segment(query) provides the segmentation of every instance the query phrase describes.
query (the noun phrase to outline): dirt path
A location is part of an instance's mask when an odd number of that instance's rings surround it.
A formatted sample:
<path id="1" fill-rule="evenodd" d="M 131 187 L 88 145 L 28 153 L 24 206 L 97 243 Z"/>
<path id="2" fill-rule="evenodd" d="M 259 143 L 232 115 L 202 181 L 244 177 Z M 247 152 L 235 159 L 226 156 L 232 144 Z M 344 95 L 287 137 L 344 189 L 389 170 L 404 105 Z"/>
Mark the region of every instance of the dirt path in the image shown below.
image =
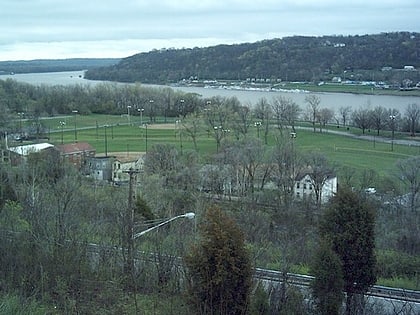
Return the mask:
<path id="1" fill-rule="evenodd" d="M 165 124 L 153 124 L 147 125 L 148 129 L 173 129 L 171 130 L 175 129 L 175 124 L 171 123 L 167 123 Z"/>

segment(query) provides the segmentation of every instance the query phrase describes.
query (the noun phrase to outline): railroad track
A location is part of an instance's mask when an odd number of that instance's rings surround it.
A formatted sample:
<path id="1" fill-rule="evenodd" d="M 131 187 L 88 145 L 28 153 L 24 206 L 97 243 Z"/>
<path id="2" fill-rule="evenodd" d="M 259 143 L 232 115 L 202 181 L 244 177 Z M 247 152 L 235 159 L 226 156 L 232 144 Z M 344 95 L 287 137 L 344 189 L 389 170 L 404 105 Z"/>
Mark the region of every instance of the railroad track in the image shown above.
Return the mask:
<path id="1" fill-rule="evenodd" d="M 282 282 L 285 278 L 288 283 L 294 285 L 306 287 L 309 287 L 311 282 L 314 280 L 314 277 L 305 275 L 290 273 L 284 273 L 279 271 L 257 268 L 255 270 L 255 276 L 257 279 L 276 282 Z M 390 299 L 409 302 L 420 303 L 420 291 L 397 288 L 376 285 L 370 288 L 370 289 L 365 295 L 376 297 L 380 297 Z"/>
<path id="2" fill-rule="evenodd" d="M 280 271 L 259 268 L 255 268 L 255 279 L 277 282 L 282 282 L 286 280 L 289 284 L 297 286 L 309 287 L 314 278 L 313 276 L 291 273 L 284 273 Z M 389 287 L 377 285 L 373 285 L 365 295 L 369 296 L 402 301 L 416 303 L 420 304 L 420 291 Z M 114 251 L 119 252 L 123 249 L 117 246 L 109 246 L 91 243 L 87 244 L 87 247 L 88 252 L 98 254 L 102 250 L 113 252 Z M 144 259 L 152 261 L 155 254 L 138 251 L 136 257 L 138 259 Z M 182 264 L 179 256 L 175 261 L 176 264 Z M 13 238 L 11 235 L 9 238 Z"/>

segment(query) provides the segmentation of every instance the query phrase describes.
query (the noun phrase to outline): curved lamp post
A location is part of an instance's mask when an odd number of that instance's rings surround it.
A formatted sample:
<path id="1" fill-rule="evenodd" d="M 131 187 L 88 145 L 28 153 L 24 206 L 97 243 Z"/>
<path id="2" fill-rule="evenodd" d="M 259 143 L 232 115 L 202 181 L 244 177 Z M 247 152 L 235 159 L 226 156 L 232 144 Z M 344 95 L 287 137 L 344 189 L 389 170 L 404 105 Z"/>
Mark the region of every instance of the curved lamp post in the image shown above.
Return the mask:
<path id="1" fill-rule="evenodd" d="M 184 214 L 176 216 L 165 221 L 157 225 L 138 233 L 134 234 L 132 238 L 135 239 L 158 228 L 171 222 L 180 218 L 185 218 L 192 219 L 195 217 L 195 213 L 193 212 L 189 212 Z"/>
<path id="2" fill-rule="evenodd" d="M 72 110 L 72 114 L 74 115 L 74 139 L 76 143 L 77 140 L 77 118 L 78 110 Z"/>

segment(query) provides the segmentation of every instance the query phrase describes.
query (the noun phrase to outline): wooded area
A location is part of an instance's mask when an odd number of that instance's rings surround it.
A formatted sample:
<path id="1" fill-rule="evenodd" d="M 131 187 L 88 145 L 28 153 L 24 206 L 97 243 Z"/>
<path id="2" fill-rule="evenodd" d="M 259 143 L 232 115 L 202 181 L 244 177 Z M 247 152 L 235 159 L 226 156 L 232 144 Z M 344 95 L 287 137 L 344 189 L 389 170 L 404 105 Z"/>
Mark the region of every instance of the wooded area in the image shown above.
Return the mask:
<path id="1" fill-rule="evenodd" d="M 139 176 L 135 202 L 131 198 L 130 185 L 115 186 L 83 176 L 56 155 L 48 152 L 30 155 L 26 163 L 17 166 L 1 163 L 0 201 L 1 291 L 25 301 L 39 301 L 51 309 L 51 313 L 117 314 L 188 314 L 200 308 L 205 313 L 222 313 L 230 303 L 241 302 L 234 314 L 285 314 L 309 312 L 301 293 L 286 282 L 280 290 L 271 295 L 260 287 L 247 296 L 249 264 L 289 272 L 308 272 L 316 256 L 321 235 L 318 228 L 325 214 L 345 206 L 356 227 L 366 222 L 365 239 L 358 238 L 370 262 L 372 246 L 376 254 L 375 273 L 358 289 L 365 291 L 376 277 L 383 281 L 399 282 L 418 290 L 419 241 L 419 155 L 408 155 L 398 161 L 396 172 L 383 177 L 386 194 L 371 195 L 367 190 L 378 175 L 368 169 L 346 169 L 331 162 L 325 154 L 316 150 L 301 152 L 292 134 L 297 125 L 303 123 L 315 134 L 322 134 L 329 122 L 343 126 L 357 122 L 358 114 L 344 108 L 338 114 L 324 110 L 316 95 L 309 95 L 304 104 L 296 104 L 288 98 L 261 100 L 251 108 L 234 98 L 203 99 L 197 95 L 180 93 L 168 88 L 146 88 L 138 84 L 126 86 L 103 84 L 95 86 L 33 86 L 6 79 L 0 84 L 2 146 L 6 135 L 21 134 L 23 118 L 29 120 L 24 132 L 34 135 L 44 133 L 42 116 L 71 115 L 74 109 L 87 117 L 92 113 L 127 114 L 128 110 L 149 122 L 178 119 L 178 131 L 172 137 L 200 141 L 200 137 L 212 138 L 216 148 L 209 153 L 167 144 L 154 145 L 147 149 L 143 171 Z M 382 134 L 398 131 L 417 132 L 420 115 L 418 104 L 408 104 L 405 113 L 391 112 L 398 119 L 390 121 L 388 108 L 380 108 L 367 111 L 369 127 Z M 330 254 L 334 275 L 348 284 L 358 276 L 340 269 L 344 261 L 336 257 L 340 246 L 353 246 L 343 233 L 338 240 L 326 235 L 324 251 Z M 169 218 L 192 211 L 196 212 L 196 222 L 176 221 L 132 243 L 128 241 L 127 221 L 139 232 L 158 223 L 160 218 Z M 330 203 L 322 200 L 321 187 L 332 172 L 340 172 L 340 187 L 353 188 L 352 193 Z M 299 199 L 293 192 L 297 172 L 309 166 L 313 169 L 310 181 L 313 193 Z M 200 294 L 186 297 L 185 293 L 201 284 Z M 225 290 L 223 296 L 217 295 L 211 288 L 219 286 Z M 179 263 L 179 257 L 186 257 L 187 268 Z M 244 284 L 244 291 L 234 290 L 237 283 Z M 345 225 L 350 219 L 343 214 L 340 224 Z M 371 202 L 376 212 L 376 217 L 370 211 Z M 211 272 L 215 277 L 205 278 Z"/>
<path id="2" fill-rule="evenodd" d="M 404 32 L 357 36 L 330 36 L 314 37 L 296 36 L 235 45 L 221 45 L 203 48 L 181 49 L 163 49 L 134 55 L 123 59 L 116 65 L 89 70 L 86 74 L 87 79 L 127 82 L 158 83 L 170 83 L 185 80 L 235 80 L 239 81 L 254 80 L 276 84 L 282 81 L 301 81 L 312 82 L 331 81 L 333 77 L 339 77 L 343 80 L 356 81 L 383 81 L 399 87 L 406 78 L 416 83 L 420 81 L 418 71 L 402 71 L 408 65 L 419 69 L 419 48 L 420 34 Z"/>

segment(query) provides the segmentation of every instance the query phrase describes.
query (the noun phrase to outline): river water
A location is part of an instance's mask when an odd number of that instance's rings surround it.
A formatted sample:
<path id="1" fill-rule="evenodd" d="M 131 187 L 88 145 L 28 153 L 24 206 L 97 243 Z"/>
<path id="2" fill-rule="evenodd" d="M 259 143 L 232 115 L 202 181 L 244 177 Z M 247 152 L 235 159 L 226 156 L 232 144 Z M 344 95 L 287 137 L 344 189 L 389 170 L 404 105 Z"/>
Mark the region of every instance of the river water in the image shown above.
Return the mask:
<path id="1" fill-rule="evenodd" d="M 354 109 L 362 107 L 368 107 L 373 108 L 377 106 L 382 106 L 386 108 L 393 108 L 399 110 L 402 114 L 408 105 L 414 103 L 420 104 L 420 97 L 412 96 L 403 96 L 371 95 L 344 93 L 311 93 L 317 95 L 321 99 L 320 108 L 329 108 L 337 112 L 341 107 L 348 106 Z M 310 92 L 300 91 L 285 92 L 275 91 L 224 89 L 217 89 L 198 87 L 187 87 L 169 86 L 175 90 L 183 91 L 189 93 L 196 93 L 205 98 L 216 96 L 229 97 L 235 96 L 243 104 L 255 105 L 260 99 L 264 98 L 270 101 L 275 97 L 279 96 L 283 96 L 291 99 L 303 108 L 306 107 L 305 98 Z M 83 71 L 72 71 L 70 72 L 36 73 L 8 75 L 0 75 L 0 80 L 4 80 L 8 78 L 36 85 L 58 85 L 85 84 L 93 86 L 100 83 L 104 83 L 104 81 L 90 81 L 83 78 Z M 150 86 L 156 87 L 155 84 Z"/>

